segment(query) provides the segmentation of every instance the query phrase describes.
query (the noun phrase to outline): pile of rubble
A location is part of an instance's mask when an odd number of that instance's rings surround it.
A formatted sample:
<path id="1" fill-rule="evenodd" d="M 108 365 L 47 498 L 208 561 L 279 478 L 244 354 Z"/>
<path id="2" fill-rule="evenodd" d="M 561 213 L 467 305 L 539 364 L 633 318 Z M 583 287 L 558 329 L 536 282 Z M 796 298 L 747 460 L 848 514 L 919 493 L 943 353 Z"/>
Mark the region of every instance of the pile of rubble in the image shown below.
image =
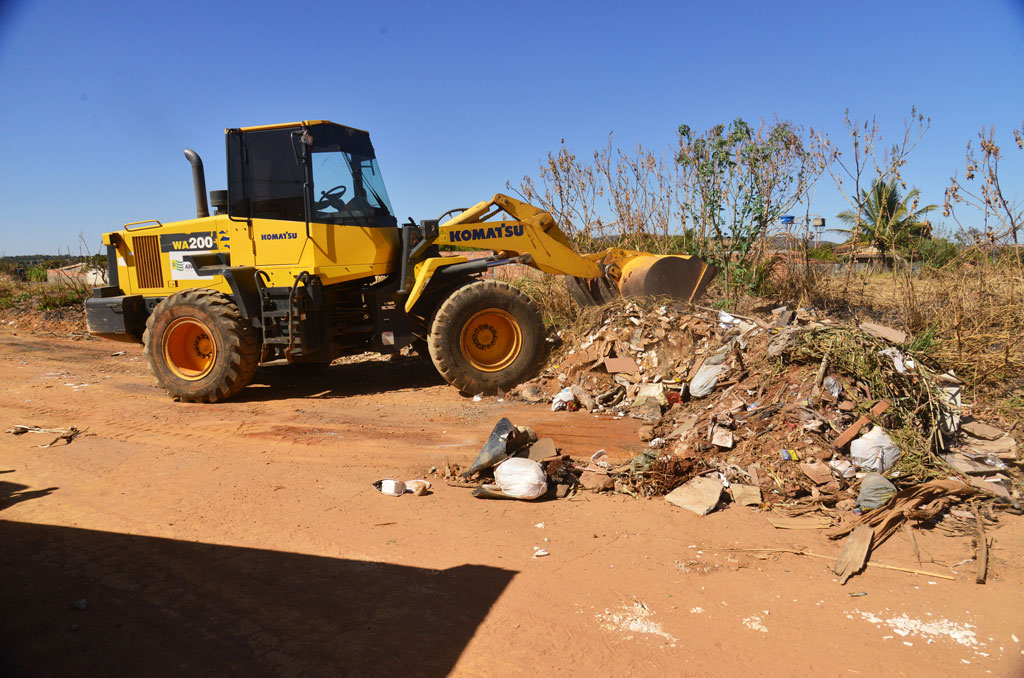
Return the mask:
<path id="1" fill-rule="evenodd" d="M 574 462 L 569 466 L 585 485 L 647 497 L 671 493 L 695 478 L 712 476 L 734 501 L 761 506 L 811 504 L 824 511 L 857 507 L 859 476 L 866 472 L 884 473 L 900 488 L 951 475 L 978 489 L 1019 507 L 1021 498 L 1016 440 L 998 428 L 967 418 L 960 400 L 960 382 L 953 374 L 936 371 L 907 349 L 905 333 L 866 322 L 859 326 L 838 322 L 810 309 L 778 308 L 763 319 L 679 305 L 624 300 L 595 310 L 579 330 L 561 332 L 562 347 L 542 374 L 510 395 L 532 402 L 550 402 L 552 409 L 581 410 L 618 417 L 633 416 L 646 422 L 638 432 L 649 448 L 622 466 Z M 704 506 L 715 507 L 713 487 Z M 589 474 L 604 477 L 597 484 Z"/>
<path id="2" fill-rule="evenodd" d="M 984 526 L 995 521 L 994 508 L 1021 512 L 1022 476 L 1016 439 L 996 426 L 972 419 L 961 399 L 962 382 L 908 347 L 906 333 L 871 323 L 845 324 L 808 309 L 777 308 L 763 319 L 680 305 L 624 300 L 592 310 L 578 330 L 560 332 L 561 346 L 544 372 L 509 395 L 528 401 L 550 403 L 552 410 L 586 410 L 598 416 L 634 417 L 644 421 L 638 433 L 646 448 L 627 462 L 613 465 L 605 449 L 583 459 L 573 459 L 529 429 L 501 419 L 474 463 L 465 471 L 451 464 L 439 472 L 449 484 L 474 488 L 474 497 L 530 500 L 569 497 L 580 491 L 625 493 L 637 497 L 661 496 L 674 505 L 704 516 L 729 501 L 761 510 L 776 529 L 823 529 L 830 538 L 846 540 L 833 568 L 841 584 L 867 564 L 868 555 L 900 527 L 914 543 L 911 523 L 975 536 L 978 583 L 984 583 L 988 544 Z M 881 567 L 950 579 L 954 576 L 871 563 Z M 969 511 L 954 505 L 971 498 Z M 825 556 L 790 550 L 798 555 Z"/>

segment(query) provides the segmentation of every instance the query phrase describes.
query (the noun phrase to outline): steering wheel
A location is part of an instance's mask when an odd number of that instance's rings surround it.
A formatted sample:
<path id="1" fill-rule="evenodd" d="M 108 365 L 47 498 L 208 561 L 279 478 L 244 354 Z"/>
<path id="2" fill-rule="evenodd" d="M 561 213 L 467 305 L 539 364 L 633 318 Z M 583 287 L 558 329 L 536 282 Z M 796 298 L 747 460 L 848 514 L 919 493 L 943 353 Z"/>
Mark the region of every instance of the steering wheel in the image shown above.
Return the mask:
<path id="1" fill-rule="evenodd" d="M 347 190 L 347 186 L 343 185 L 338 185 L 326 191 L 321 191 L 321 198 L 313 205 L 317 210 L 321 210 L 327 207 L 331 207 L 338 211 L 344 210 L 346 203 L 341 199 Z"/>

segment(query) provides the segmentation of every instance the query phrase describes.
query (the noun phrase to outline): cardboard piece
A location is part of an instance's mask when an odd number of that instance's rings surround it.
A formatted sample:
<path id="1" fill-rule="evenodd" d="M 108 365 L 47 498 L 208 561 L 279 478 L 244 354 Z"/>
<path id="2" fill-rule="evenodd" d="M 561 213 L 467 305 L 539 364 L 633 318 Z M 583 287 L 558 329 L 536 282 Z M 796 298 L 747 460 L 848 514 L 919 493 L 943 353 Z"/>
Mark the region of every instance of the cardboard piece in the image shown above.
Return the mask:
<path id="1" fill-rule="evenodd" d="M 762 497 L 760 488 L 748 485 L 737 484 L 733 483 L 729 489 L 730 494 L 734 502 L 745 506 L 757 506 L 761 504 Z"/>
<path id="2" fill-rule="evenodd" d="M 605 368 L 608 373 L 634 373 L 640 371 L 637 363 L 630 357 L 622 358 L 607 358 L 604 363 Z"/>
<path id="3" fill-rule="evenodd" d="M 907 333 L 879 324 L 867 322 L 860 323 L 860 329 L 867 333 L 895 344 L 903 344 L 907 339 Z"/>
<path id="4" fill-rule="evenodd" d="M 774 514 L 767 517 L 768 522 L 778 529 L 824 529 L 830 527 L 832 523 L 829 519 L 821 516 L 810 515 L 791 517 Z"/>

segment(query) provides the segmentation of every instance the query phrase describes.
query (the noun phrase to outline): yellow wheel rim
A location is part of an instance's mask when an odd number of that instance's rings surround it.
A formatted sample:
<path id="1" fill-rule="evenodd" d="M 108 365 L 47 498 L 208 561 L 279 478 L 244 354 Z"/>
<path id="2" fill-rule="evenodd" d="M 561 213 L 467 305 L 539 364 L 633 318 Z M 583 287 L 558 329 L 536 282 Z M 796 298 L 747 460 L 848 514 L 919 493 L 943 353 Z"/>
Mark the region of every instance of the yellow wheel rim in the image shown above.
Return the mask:
<path id="1" fill-rule="evenodd" d="M 215 362 L 217 350 L 212 334 L 206 324 L 194 318 L 178 318 L 170 324 L 164 334 L 163 355 L 165 363 L 176 376 L 189 381 L 194 381 L 204 378 L 211 370 Z"/>
<path id="2" fill-rule="evenodd" d="M 463 326 L 460 336 L 460 346 L 463 355 L 475 369 L 487 372 L 499 371 L 509 366 L 518 356 L 522 347 L 522 332 L 518 323 L 512 315 L 500 309 L 487 309 L 472 316 Z"/>

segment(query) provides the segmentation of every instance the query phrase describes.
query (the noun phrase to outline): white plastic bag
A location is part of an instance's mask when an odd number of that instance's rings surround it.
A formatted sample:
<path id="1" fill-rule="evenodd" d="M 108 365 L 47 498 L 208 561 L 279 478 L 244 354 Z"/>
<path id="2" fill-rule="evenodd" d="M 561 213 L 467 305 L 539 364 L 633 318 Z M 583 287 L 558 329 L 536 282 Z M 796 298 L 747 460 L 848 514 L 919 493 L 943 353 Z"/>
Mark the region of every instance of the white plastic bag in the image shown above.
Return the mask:
<path id="1" fill-rule="evenodd" d="M 575 403 L 576 399 L 570 387 L 565 387 L 553 397 L 551 408 L 552 411 L 559 411 L 567 408 L 570 403 Z"/>
<path id="2" fill-rule="evenodd" d="M 862 470 L 881 473 L 889 469 L 901 456 L 901 451 L 883 429 L 876 426 L 870 431 L 851 443 L 850 447 L 852 463 Z"/>
<path id="3" fill-rule="evenodd" d="M 513 457 L 503 462 L 495 468 L 494 474 L 496 483 L 505 495 L 515 498 L 529 500 L 535 499 L 546 493 L 548 487 L 546 474 L 540 464 L 527 458 Z"/>
<path id="4" fill-rule="evenodd" d="M 719 377 L 730 370 L 727 364 L 708 365 L 706 360 L 689 384 L 689 391 L 691 396 L 697 398 L 703 397 L 709 395 L 714 389 L 717 384 Z"/>

